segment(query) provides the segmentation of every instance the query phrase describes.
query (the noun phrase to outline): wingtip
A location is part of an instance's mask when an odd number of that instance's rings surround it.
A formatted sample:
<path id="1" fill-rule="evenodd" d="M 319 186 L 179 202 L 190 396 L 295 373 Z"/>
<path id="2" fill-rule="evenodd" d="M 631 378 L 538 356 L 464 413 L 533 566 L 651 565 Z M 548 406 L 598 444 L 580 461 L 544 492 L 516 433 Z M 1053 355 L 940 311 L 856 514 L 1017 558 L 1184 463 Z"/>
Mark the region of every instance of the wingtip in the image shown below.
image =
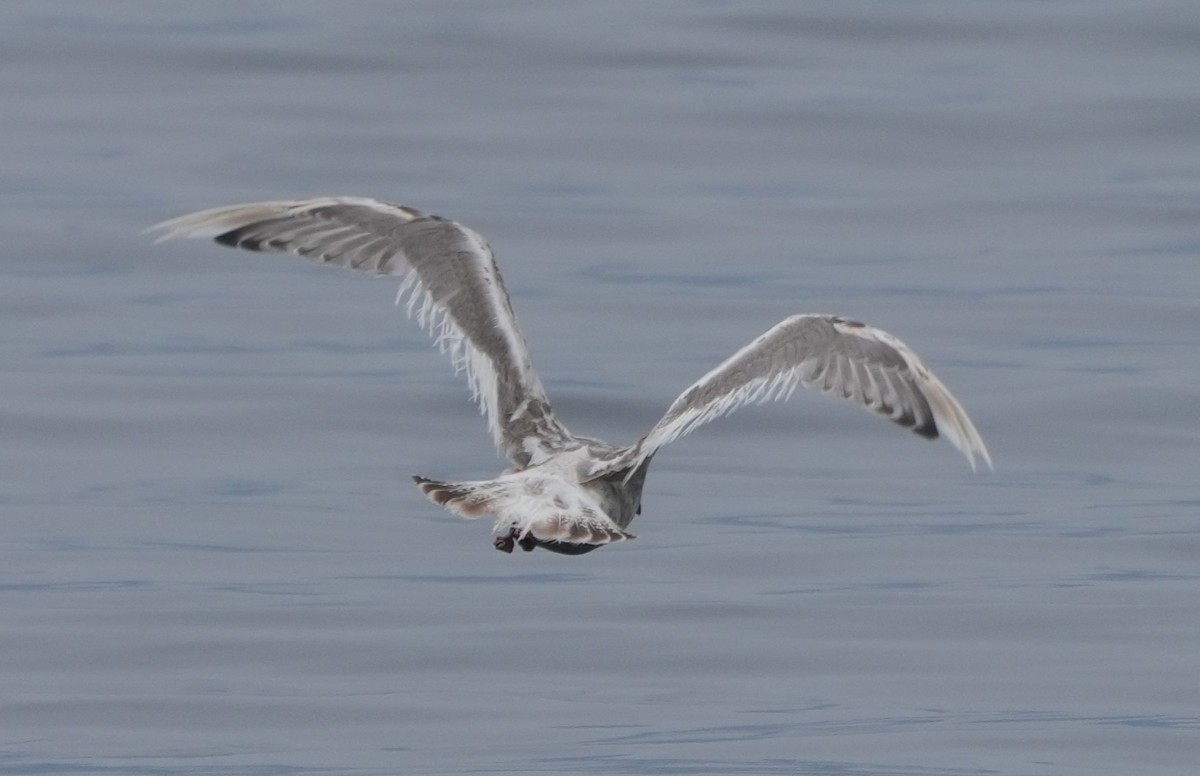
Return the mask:
<path id="1" fill-rule="evenodd" d="M 152 244 L 158 244 L 170 239 L 174 236 L 168 225 L 168 220 L 151 225 L 140 230 L 138 234 L 145 235 L 157 235 Z"/>
<path id="2" fill-rule="evenodd" d="M 977 443 L 969 447 L 960 447 L 960 450 L 969 463 L 972 473 L 977 474 L 981 473 L 979 463 L 980 459 L 987 466 L 987 473 L 995 473 L 994 465 L 989 453 L 981 440 L 977 440 Z"/>
<path id="3" fill-rule="evenodd" d="M 209 230 L 208 232 L 198 229 L 192 218 L 192 215 L 185 215 L 156 223 L 141 230 L 140 234 L 147 235 L 158 233 L 153 244 L 157 244 L 173 239 L 194 237 L 215 236 L 217 232 Z"/>

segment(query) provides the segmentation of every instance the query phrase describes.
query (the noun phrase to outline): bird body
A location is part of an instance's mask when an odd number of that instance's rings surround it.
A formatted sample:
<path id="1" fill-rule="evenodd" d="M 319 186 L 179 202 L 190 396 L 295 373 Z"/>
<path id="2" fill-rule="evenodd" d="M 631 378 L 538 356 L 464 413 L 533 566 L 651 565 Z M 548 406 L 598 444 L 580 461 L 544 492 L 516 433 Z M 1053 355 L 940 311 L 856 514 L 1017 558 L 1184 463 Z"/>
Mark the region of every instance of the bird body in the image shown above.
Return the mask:
<path id="1" fill-rule="evenodd" d="M 835 315 L 795 314 L 771 328 L 688 387 L 646 435 L 631 445 L 621 446 L 572 434 L 556 416 L 532 362 L 490 247 L 479 234 L 457 222 L 400 205 L 359 197 L 328 197 L 315 199 L 250 203 L 204 210 L 157 224 L 163 238 L 210 237 L 220 244 L 255 251 L 289 252 L 367 274 L 403 276 L 397 299 L 467 377 L 500 452 L 510 461 L 511 469 L 492 480 L 444 482 L 418 476 L 413 479 L 430 500 L 466 518 L 494 515 L 497 550 L 542 548 L 565 554 L 578 554 L 634 537 L 625 529 L 641 510 L 641 495 L 650 462 L 659 448 L 744 405 L 788 398 L 798 385 L 839 396 L 932 440 L 942 434 L 965 455 L 974 471 L 977 459 L 992 467 L 986 447 L 962 406 L 910 348 L 886 331 Z"/>
<path id="2" fill-rule="evenodd" d="M 493 513 L 496 520 L 496 547 L 510 553 L 515 544 L 528 551 L 538 546 L 565 554 L 582 554 L 605 544 L 635 538 L 625 529 L 640 511 L 640 502 L 649 460 L 645 460 L 632 469 L 612 469 L 605 467 L 597 474 L 597 461 L 618 460 L 624 450 L 598 440 L 575 438 L 547 459 L 523 470 L 507 472 L 494 480 L 450 483 L 417 476 L 413 478 L 424 494 L 436 503 L 464 517 L 473 518 Z"/>

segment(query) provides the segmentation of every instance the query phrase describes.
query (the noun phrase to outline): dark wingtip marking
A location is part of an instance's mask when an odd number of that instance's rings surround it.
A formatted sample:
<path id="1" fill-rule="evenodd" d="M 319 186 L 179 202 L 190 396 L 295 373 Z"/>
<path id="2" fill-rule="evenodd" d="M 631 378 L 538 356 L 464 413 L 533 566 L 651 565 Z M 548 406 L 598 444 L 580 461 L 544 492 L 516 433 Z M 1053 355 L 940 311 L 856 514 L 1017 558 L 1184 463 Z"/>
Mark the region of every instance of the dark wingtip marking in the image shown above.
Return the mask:
<path id="1" fill-rule="evenodd" d="M 939 438 L 939 432 L 935 422 L 932 418 L 923 424 L 913 427 L 914 433 L 931 440 Z"/>
<path id="2" fill-rule="evenodd" d="M 237 228 L 221 234 L 213 238 L 215 242 L 223 246 L 259 252 L 275 251 L 280 252 L 290 250 L 289 246 L 282 241 L 266 239 L 254 236 L 250 230 L 257 224 L 253 224 Z"/>
<path id="3" fill-rule="evenodd" d="M 223 233 L 215 237 L 214 241 L 221 245 L 234 248 L 239 247 L 238 237 L 237 235 L 239 230 L 231 230 L 231 231 Z"/>
<path id="4" fill-rule="evenodd" d="M 243 227 L 226 232 L 215 237 L 214 241 L 224 246 L 259 252 L 274 250 L 286 250 L 283 246 L 251 236 L 247 231 L 248 227 Z"/>

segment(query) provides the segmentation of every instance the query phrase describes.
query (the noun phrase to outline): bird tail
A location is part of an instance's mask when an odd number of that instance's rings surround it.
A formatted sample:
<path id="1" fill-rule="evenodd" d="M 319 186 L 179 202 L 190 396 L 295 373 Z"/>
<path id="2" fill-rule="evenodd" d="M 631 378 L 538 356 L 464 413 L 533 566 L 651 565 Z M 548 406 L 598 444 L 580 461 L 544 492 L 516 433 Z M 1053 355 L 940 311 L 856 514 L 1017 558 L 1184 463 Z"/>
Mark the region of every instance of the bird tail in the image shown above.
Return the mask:
<path id="1" fill-rule="evenodd" d="M 426 497 L 436 504 L 463 517 L 472 519 L 479 518 L 493 510 L 493 501 L 497 494 L 498 483 L 494 481 L 477 481 L 453 483 L 438 481 L 419 476 L 413 476 L 414 481 Z"/>

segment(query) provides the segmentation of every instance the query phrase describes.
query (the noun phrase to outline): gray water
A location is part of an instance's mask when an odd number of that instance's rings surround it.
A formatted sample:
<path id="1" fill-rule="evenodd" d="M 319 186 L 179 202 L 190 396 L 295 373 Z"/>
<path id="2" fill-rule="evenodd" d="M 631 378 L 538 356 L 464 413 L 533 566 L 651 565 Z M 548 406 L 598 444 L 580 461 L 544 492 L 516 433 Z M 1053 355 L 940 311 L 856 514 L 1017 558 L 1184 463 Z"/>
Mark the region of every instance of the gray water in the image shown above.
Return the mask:
<path id="1" fill-rule="evenodd" d="M 940 776 L 983 774 L 1191 774 L 1200 760 L 1200 488 L 1197 484 L 1200 302 L 1200 11 L 1194 2 L 363 2 L 32 2 L 0 3 L 0 697 L 0 774 L 792 774 Z M 637 438 L 687 384 L 779 319 L 801 311 L 845 314 L 886 328 L 916 348 L 969 408 L 996 461 L 996 473 L 974 475 L 948 443 L 932 444 L 815 394 L 739 413 L 663 450 L 650 474 L 637 540 L 582 557 L 494 552 L 486 523 L 461 521 L 424 501 L 407 476 L 486 477 L 502 469 L 462 382 L 391 302 L 396 284 L 197 242 L 155 245 L 139 230 L 171 215 L 230 202 L 321 194 L 371 195 L 459 218 L 490 238 L 546 386 L 572 429 L 621 442 Z"/>

